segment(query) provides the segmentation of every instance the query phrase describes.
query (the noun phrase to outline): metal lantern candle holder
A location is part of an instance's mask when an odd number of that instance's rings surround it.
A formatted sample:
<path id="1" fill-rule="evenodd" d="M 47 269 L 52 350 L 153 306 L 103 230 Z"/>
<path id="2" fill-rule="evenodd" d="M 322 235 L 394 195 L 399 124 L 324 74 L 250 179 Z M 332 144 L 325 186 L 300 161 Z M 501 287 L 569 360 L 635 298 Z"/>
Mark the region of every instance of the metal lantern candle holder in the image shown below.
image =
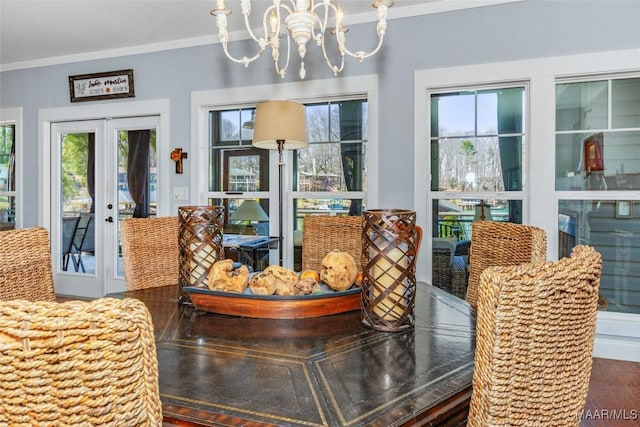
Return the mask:
<path id="1" fill-rule="evenodd" d="M 415 265 L 421 238 L 421 228 L 415 225 L 416 215 L 414 211 L 394 209 L 390 210 L 368 210 L 363 213 L 363 245 L 362 320 L 363 325 L 382 331 L 399 331 L 414 327 L 415 318 L 414 310 L 416 286 Z"/>
<path id="2" fill-rule="evenodd" d="M 180 267 L 179 282 L 182 287 L 208 287 L 208 275 L 211 267 L 218 259 L 224 259 L 223 236 L 222 229 L 224 221 L 224 206 L 182 206 L 178 208 L 179 220 L 179 249 Z"/>

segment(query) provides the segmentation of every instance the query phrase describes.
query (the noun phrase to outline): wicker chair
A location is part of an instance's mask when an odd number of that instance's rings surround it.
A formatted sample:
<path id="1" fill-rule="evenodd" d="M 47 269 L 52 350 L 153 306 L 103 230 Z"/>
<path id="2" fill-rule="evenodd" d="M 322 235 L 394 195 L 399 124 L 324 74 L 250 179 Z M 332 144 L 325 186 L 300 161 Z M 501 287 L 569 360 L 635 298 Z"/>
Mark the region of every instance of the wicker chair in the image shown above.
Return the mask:
<path id="1" fill-rule="evenodd" d="M 456 254 L 456 242 L 445 238 L 434 238 L 432 242 L 432 279 L 433 285 L 442 289 L 460 298 L 465 298 L 466 287 L 467 283 L 467 271 L 466 264 L 462 256 Z"/>
<path id="2" fill-rule="evenodd" d="M 471 306 L 476 307 L 477 295 L 480 275 L 488 266 L 507 266 L 525 263 L 538 263 L 546 261 L 546 235 L 544 230 L 536 227 L 513 223 L 486 221 L 474 221 L 472 225 L 472 236 L 469 261 L 469 274 L 466 300 Z"/>
<path id="3" fill-rule="evenodd" d="M 48 301 L 55 301 L 55 296 L 50 247 L 49 234 L 47 229 L 40 227 L 34 227 L 0 232 L 0 300 L 23 299 L 33 301 L 41 300 Z"/>
<path id="4" fill-rule="evenodd" d="M 327 253 L 336 249 L 351 254 L 356 263 L 358 270 L 361 270 L 362 244 L 362 216 L 357 216 L 308 215 L 304 216 L 302 243 L 302 269 L 320 271 L 323 259 Z"/>
<path id="5" fill-rule="evenodd" d="M 158 367 L 152 320 L 144 303 L 135 299 L 121 300 L 106 298 L 90 301 L 72 301 L 61 303 L 46 301 L 33 302 L 17 300 L 0 303 L 0 366 L 8 368 L 0 370 L 0 425 L 46 425 L 162 426 L 162 409 L 159 396 Z"/>
<path id="6" fill-rule="evenodd" d="M 571 257 L 554 262 L 489 268 L 482 273 L 479 288 L 476 333 L 475 365 L 468 426 L 578 426 L 586 400 L 591 370 L 596 321 L 596 313 L 602 262 L 600 254 L 589 246 L 575 246 Z"/>
<path id="7" fill-rule="evenodd" d="M 143 289 L 177 284 L 179 279 L 179 249 L 178 240 L 179 222 L 177 217 L 157 217 L 155 218 L 134 218 L 126 219 L 121 222 L 121 238 L 124 274 L 127 288 L 129 290 Z"/>

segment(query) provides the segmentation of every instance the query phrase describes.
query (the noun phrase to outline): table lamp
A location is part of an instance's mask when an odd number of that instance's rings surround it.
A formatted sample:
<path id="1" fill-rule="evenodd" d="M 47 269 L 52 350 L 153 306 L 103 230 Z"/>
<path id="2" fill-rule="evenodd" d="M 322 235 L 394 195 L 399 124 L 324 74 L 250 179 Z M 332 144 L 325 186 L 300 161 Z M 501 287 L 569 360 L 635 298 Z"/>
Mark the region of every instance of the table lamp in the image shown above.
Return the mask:
<path id="1" fill-rule="evenodd" d="M 235 221 L 249 225 L 262 222 L 269 221 L 269 217 L 268 216 L 258 201 L 254 199 L 246 199 L 238 207 L 230 216 L 230 220 Z M 258 234 L 262 234 L 260 227 L 254 226 Z M 264 234 L 268 234 L 268 231 Z"/>
<path id="2" fill-rule="evenodd" d="M 277 149 L 279 154 L 279 225 L 278 230 L 279 236 L 279 265 L 283 266 L 283 181 L 284 157 L 283 153 L 285 149 L 299 149 L 308 147 L 306 119 L 306 110 L 303 104 L 290 101 L 267 101 L 257 105 L 254 125 L 253 146 L 263 149 Z"/>
<path id="3" fill-rule="evenodd" d="M 270 220 L 268 216 L 262 207 L 257 200 L 250 199 L 242 202 L 236 210 L 231 214 L 230 219 L 236 221 L 258 222 Z"/>

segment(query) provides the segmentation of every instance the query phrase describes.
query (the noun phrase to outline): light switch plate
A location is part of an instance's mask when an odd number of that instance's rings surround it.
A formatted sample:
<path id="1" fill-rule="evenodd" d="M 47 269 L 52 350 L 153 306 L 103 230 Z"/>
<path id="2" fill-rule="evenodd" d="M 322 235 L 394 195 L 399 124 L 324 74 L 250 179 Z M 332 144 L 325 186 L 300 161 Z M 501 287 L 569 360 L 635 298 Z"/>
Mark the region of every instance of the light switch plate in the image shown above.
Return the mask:
<path id="1" fill-rule="evenodd" d="M 188 200 L 189 196 L 189 191 L 188 187 L 174 187 L 173 192 L 173 200 Z"/>

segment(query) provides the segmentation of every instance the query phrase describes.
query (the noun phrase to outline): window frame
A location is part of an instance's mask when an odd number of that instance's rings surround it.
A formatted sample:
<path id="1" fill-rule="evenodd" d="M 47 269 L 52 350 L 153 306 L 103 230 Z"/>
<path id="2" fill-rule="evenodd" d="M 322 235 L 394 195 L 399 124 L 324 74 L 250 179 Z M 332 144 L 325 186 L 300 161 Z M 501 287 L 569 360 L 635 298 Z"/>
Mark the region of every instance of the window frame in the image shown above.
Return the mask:
<path id="1" fill-rule="evenodd" d="M 434 95 L 448 94 L 454 92 L 473 92 L 476 97 L 479 92 L 493 90 L 523 88 L 523 121 L 522 132 L 518 133 L 492 134 L 477 134 L 477 125 L 478 113 L 476 99 L 474 103 L 476 106 L 474 118 L 476 134 L 472 138 L 521 136 L 522 140 L 522 190 L 516 191 L 505 190 L 501 191 L 439 191 L 431 190 L 432 181 L 434 174 L 429 163 L 429 181 L 427 190 L 430 195 L 430 202 L 442 200 L 455 199 L 485 200 L 520 201 L 522 205 L 523 217 L 521 221 L 525 222 L 524 214 L 527 210 L 528 166 L 528 153 L 529 139 L 528 135 L 529 113 L 529 82 L 525 80 L 516 80 L 504 82 L 457 85 L 450 85 L 443 87 L 428 87 L 426 91 L 428 106 L 427 134 L 428 138 L 428 149 L 431 153 L 431 142 L 443 139 L 460 139 L 464 137 L 460 135 L 451 136 L 451 135 L 432 137 L 433 131 L 431 127 L 431 100 Z M 435 222 L 432 211 L 428 209 L 429 236 L 435 236 L 435 231 L 430 228 Z M 431 252 L 427 257 L 427 263 L 431 266 Z M 427 158 L 431 163 L 431 154 Z M 429 280 L 433 279 L 429 275 Z"/>
<path id="2" fill-rule="evenodd" d="M 547 233 L 547 258 L 553 260 L 558 259 L 558 199 L 581 199 L 585 197 L 584 193 L 555 191 L 555 165 L 553 159 L 555 147 L 555 82 L 557 78 L 568 76 L 585 76 L 625 71 L 640 71 L 637 59 L 640 55 L 640 48 L 624 50 L 499 62 L 422 70 L 416 70 L 414 74 L 414 170 L 415 174 L 414 201 L 418 222 L 429 225 L 427 218 L 431 201 L 429 189 L 429 166 L 423 161 L 428 155 L 428 135 L 424 120 L 428 117 L 429 101 L 425 91 L 432 87 L 449 87 L 484 83 L 526 80 L 530 82 L 529 107 L 529 156 L 527 160 L 530 175 L 527 198 L 530 202 L 524 212 L 523 222 L 540 227 Z M 640 361 L 640 315 L 614 312 L 598 312 L 598 318 L 594 356 Z M 417 266 L 417 280 L 432 280 L 425 256 L 432 251 L 430 233 L 425 233 Z M 626 198 L 640 199 L 640 192 L 627 192 Z M 603 197 L 615 198 L 614 194 L 602 194 Z"/>
<path id="3" fill-rule="evenodd" d="M 208 192 L 208 175 L 209 111 L 236 108 L 246 108 L 268 99 L 286 99 L 300 102 L 304 104 L 357 98 L 366 99 L 368 104 L 367 154 L 365 167 L 368 175 L 368 189 L 378 189 L 377 156 L 378 78 L 376 74 L 354 77 L 349 77 L 238 88 L 193 92 L 191 101 L 192 123 L 192 133 L 191 150 L 194 153 L 190 176 L 192 193 L 191 202 L 198 204 L 205 203 L 212 198 L 220 198 L 222 192 Z M 325 193 L 316 193 L 292 192 L 292 180 L 293 151 L 285 150 L 285 160 L 283 205 L 286 209 L 283 213 L 284 265 L 293 267 L 294 263 L 293 232 L 294 228 L 293 207 L 294 197 L 326 197 Z M 269 198 L 270 216 L 278 217 L 278 185 L 271 185 L 266 195 L 258 193 L 245 193 L 241 195 L 228 197 L 249 198 Z M 278 183 L 278 153 L 274 150 L 269 150 L 269 183 Z M 375 206 L 378 199 L 376 191 L 358 192 L 348 192 L 349 199 L 357 195 L 364 200 L 367 206 Z M 278 221 L 270 221 L 269 235 L 278 235 L 277 229 Z M 272 251 L 270 263 L 277 263 L 277 251 Z M 331 198 L 338 198 L 340 193 L 331 192 Z"/>

